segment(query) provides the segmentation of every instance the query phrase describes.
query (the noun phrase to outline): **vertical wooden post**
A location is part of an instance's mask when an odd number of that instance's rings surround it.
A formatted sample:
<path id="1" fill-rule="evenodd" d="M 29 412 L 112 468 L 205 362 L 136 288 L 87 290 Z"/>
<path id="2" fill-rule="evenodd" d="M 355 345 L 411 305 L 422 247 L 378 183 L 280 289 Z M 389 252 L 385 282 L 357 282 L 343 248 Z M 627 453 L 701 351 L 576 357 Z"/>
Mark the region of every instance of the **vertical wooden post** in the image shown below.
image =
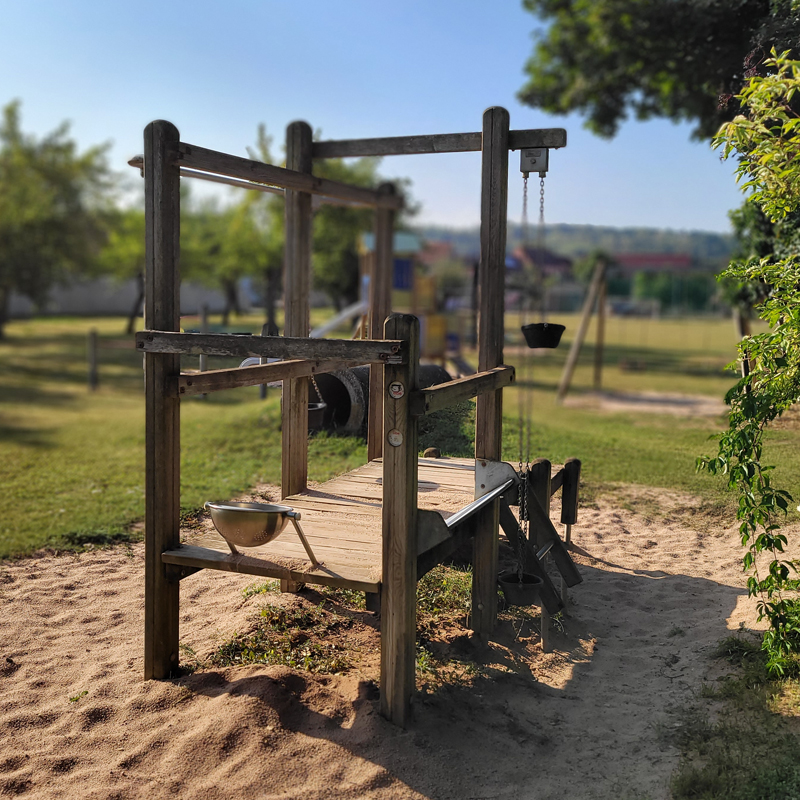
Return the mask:
<path id="1" fill-rule="evenodd" d="M 566 460 L 564 468 L 564 477 L 562 487 L 562 504 L 561 521 L 565 526 L 565 542 L 568 548 L 571 541 L 571 526 L 577 522 L 579 484 L 581 469 L 581 463 L 579 459 L 572 458 Z"/>
<path id="2" fill-rule="evenodd" d="M 528 472 L 528 491 L 537 500 L 544 511 L 549 516 L 551 493 L 551 484 L 552 466 L 550 461 L 544 458 L 537 458 L 532 463 Z"/>
<path id="3" fill-rule="evenodd" d="M 310 313 L 309 302 L 311 271 L 311 237 L 312 223 L 311 194 L 287 190 L 285 204 L 284 306 L 285 314 L 284 336 L 308 337 Z M 282 381 L 282 498 L 303 491 L 307 484 L 308 412 L 308 380 L 304 377 Z M 286 155 L 286 167 L 297 171 L 312 173 L 312 130 L 306 122 L 298 121 L 287 126 Z"/>
<path id="4" fill-rule="evenodd" d="M 384 386 L 397 389 L 384 398 L 384 429 L 382 543 L 381 632 L 381 713 L 392 722 L 400 726 L 406 725 L 410 700 L 415 684 L 415 626 L 416 622 L 418 450 L 417 421 L 409 412 L 409 395 L 416 388 L 419 352 L 419 321 L 411 315 L 392 314 L 385 323 L 385 338 L 407 341 L 408 363 L 403 365 L 385 365 L 384 370 Z"/>
<path id="5" fill-rule="evenodd" d="M 146 429 L 145 588 L 145 644 L 144 679 L 168 678 L 178 668 L 179 583 L 168 580 L 166 568 L 161 559 L 162 552 L 179 546 L 180 456 L 180 407 L 175 385 L 180 369 L 180 355 L 147 353 L 145 359 Z M 175 161 L 178 152 L 179 132 L 170 122 L 156 121 L 145 128 L 144 149 L 146 239 L 145 325 L 148 330 L 179 331 L 180 272 L 179 267 L 180 205 L 180 175 Z"/>
<path id="6" fill-rule="evenodd" d="M 375 213 L 375 248 L 369 286 L 369 308 L 368 331 L 369 338 L 375 339 L 382 336 L 385 321 L 391 310 L 391 296 L 393 273 L 393 245 L 395 210 L 386 208 L 376 208 Z M 373 363 L 370 367 L 368 425 L 368 461 L 380 458 L 383 452 L 383 403 L 384 399 L 383 368 Z M 383 183 L 378 190 L 388 194 L 395 194 L 395 186 L 390 183 Z"/>
<path id="7" fill-rule="evenodd" d="M 607 280 L 605 274 L 600 285 L 597 303 L 597 331 L 594 358 L 594 379 L 593 383 L 595 391 L 600 391 L 602 387 L 602 376 L 604 352 L 605 320 L 607 300 Z"/>
<path id="8" fill-rule="evenodd" d="M 88 374 L 88 387 L 90 391 L 95 391 L 98 386 L 98 332 L 96 328 L 91 328 L 88 333 L 87 348 Z"/>
<path id="9" fill-rule="evenodd" d="M 503 360 L 505 265 L 507 218 L 509 113 L 502 107 L 491 107 L 484 112 L 482 134 L 481 229 L 481 254 L 478 279 L 479 301 L 478 330 L 479 372 L 501 365 Z M 499 506 L 496 500 L 477 515 L 474 541 L 471 628 L 481 634 L 489 633 L 495 625 L 497 609 L 498 540 Z M 500 460 L 502 450 L 502 391 L 478 396 L 476 410 L 476 429 L 475 458 Z"/>

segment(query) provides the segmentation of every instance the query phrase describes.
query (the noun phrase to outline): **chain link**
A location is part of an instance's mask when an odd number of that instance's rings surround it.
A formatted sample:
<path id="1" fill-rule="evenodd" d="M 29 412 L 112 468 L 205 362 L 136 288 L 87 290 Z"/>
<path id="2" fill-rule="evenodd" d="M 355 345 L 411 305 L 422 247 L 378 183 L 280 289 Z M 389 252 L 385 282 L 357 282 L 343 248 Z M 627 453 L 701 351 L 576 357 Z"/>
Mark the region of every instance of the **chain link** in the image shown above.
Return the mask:
<path id="1" fill-rule="evenodd" d="M 324 402 L 318 386 L 316 381 L 314 375 L 310 375 L 310 379 L 317 397 L 319 404 Z"/>

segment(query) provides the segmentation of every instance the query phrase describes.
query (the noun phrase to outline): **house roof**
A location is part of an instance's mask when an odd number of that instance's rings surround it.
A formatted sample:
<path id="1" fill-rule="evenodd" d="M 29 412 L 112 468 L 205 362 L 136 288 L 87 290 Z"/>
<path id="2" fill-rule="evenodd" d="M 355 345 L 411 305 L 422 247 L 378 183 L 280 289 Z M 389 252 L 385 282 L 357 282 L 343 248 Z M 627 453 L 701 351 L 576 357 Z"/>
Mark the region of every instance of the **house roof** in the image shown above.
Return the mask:
<path id="1" fill-rule="evenodd" d="M 421 249 L 421 242 L 420 237 L 416 234 L 404 231 L 395 231 L 393 241 L 393 248 L 395 255 L 406 255 L 417 254 Z M 363 232 L 361 236 L 360 248 L 362 252 L 373 252 L 375 245 L 375 236 L 373 232 Z"/>

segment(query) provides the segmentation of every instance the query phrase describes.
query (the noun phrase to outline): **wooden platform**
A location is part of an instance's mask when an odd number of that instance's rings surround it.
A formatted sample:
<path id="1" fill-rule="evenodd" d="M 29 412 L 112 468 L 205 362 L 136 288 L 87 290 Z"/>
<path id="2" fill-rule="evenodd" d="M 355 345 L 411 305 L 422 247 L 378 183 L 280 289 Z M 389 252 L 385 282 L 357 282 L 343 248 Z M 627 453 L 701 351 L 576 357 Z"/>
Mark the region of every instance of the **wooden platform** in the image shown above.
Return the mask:
<path id="1" fill-rule="evenodd" d="M 381 580 L 381 541 L 382 463 L 379 459 L 300 494 L 288 497 L 284 502 L 302 513 L 302 527 L 321 566 L 312 567 L 291 525 L 273 542 L 238 555 L 231 554 L 225 541 L 216 532 L 190 537 L 188 543 L 162 554 L 163 562 L 190 568 L 209 568 L 308 583 L 335 585 L 368 592 L 378 592 Z M 474 459 L 421 459 L 419 463 L 419 508 L 441 511 L 445 517 L 472 501 L 474 496 Z"/>
<path id="2" fill-rule="evenodd" d="M 191 537 L 181 547 L 162 553 L 164 563 L 191 568 L 208 568 L 307 583 L 339 586 L 367 592 L 378 592 L 381 584 L 382 546 L 381 514 L 383 461 L 378 459 L 352 471 L 283 501 L 302 513 L 301 525 L 320 563 L 315 569 L 308 560 L 300 541 L 290 524 L 274 542 L 233 555 L 223 538 L 215 531 Z M 475 460 L 454 458 L 427 459 L 419 458 L 418 507 L 422 509 L 439 512 L 445 519 L 472 501 L 475 495 Z M 553 492 L 559 485 L 563 467 L 553 465 Z"/>

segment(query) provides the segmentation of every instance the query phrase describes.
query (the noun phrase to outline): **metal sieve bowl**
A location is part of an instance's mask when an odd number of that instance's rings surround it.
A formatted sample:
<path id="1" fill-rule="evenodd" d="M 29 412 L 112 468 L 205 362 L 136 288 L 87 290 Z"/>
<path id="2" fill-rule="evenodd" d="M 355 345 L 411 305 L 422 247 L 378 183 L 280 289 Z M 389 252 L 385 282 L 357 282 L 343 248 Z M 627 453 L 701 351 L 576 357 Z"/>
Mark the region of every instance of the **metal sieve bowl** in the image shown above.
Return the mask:
<path id="1" fill-rule="evenodd" d="M 206 502 L 204 507 L 210 511 L 212 521 L 216 529 L 229 544 L 245 547 L 254 547 L 265 544 L 275 539 L 284 529 L 291 518 L 300 516 L 290 506 L 245 502 L 232 502 L 218 503 Z"/>

